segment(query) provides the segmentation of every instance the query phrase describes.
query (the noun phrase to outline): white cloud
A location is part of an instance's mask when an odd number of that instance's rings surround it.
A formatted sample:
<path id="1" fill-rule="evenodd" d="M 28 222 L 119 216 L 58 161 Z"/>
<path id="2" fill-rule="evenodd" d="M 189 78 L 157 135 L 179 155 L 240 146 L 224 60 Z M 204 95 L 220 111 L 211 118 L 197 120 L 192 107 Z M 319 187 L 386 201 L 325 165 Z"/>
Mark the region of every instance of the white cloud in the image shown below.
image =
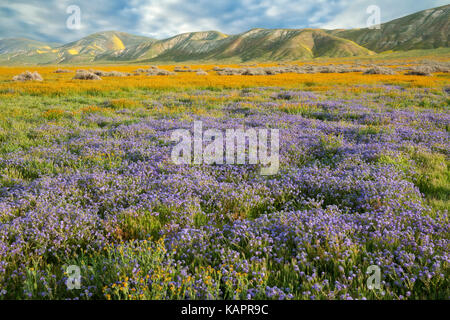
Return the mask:
<path id="1" fill-rule="evenodd" d="M 369 15 L 366 11 L 367 7 L 374 4 L 380 8 L 381 18 L 381 22 L 387 22 L 391 20 L 429 8 L 437 7 L 448 4 L 448 1 L 442 0 L 427 0 L 426 4 L 421 1 L 404 1 L 398 0 L 394 2 L 391 0 L 357 0 L 349 2 L 342 0 L 342 9 L 333 17 L 324 23 L 315 24 L 317 27 L 329 29 L 348 28 L 362 28 L 367 27 L 367 19 Z"/>

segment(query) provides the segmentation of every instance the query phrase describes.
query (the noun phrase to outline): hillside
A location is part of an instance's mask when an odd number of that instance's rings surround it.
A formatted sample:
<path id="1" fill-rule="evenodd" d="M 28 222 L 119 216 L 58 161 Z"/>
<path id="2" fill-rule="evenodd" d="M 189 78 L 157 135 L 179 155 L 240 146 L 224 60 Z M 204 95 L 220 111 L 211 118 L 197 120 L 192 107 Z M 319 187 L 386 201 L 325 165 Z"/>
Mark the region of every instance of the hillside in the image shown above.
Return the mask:
<path id="1" fill-rule="evenodd" d="M 105 32 L 101 32 L 90 35 L 79 40 L 65 45 L 59 48 L 61 59 L 59 62 L 70 62 L 91 61 L 95 60 L 98 55 L 107 54 L 111 57 L 118 55 L 127 48 L 134 47 L 144 42 L 151 42 L 156 40 L 145 37 L 132 35 L 127 33 L 114 31 L 109 31 Z"/>
<path id="2" fill-rule="evenodd" d="M 99 32 L 70 43 L 58 46 L 27 39 L 8 39 L 0 40 L 0 64 L 45 64 L 103 62 L 172 62 L 197 61 L 230 61 L 234 62 L 263 61 L 282 61 L 330 57 L 372 56 L 377 53 L 388 51 L 401 51 L 422 49 L 449 48 L 449 37 L 450 5 L 426 10 L 382 24 L 380 30 L 374 29 L 333 30 L 313 29 L 254 29 L 235 35 L 227 35 L 217 31 L 192 32 L 180 34 L 167 39 L 159 40 L 116 31 Z"/>
<path id="3" fill-rule="evenodd" d="M 112 57 L 128 47 L 132 47 L 144 42 L 148 42 L 155 41 L 150 38 L 128 34 L 128 33 L 113 31 L 106 31 L 93 34 L 76 41 L 60 46 L 52 46 L 32 40 L 22 39 L 23 46 L 16 45 L 14 48 L 5 49 L 5 54 L 0 54 L 0 63 L 35 63 L 39 64 L 60 63 L 81 63 L 94 61 L 98 55 L 107 53 Z M 25 45 L 33 46 L 33 50 L 18 49 L 25 48 Z M 6 39 L 0 41 L 1 45 L 4 40 L 7 45 Z"/>
<path id="4" fill-rule="evenodd" d="M 168 39 L 152 43 L 144 50 L 135 50 L 131 57 L 135 60 L 160 61 L 210 60 L 259 61 L 273 61 L 309 58 L 320 56 L 347 56 L 372 54 L 370 51 L 350 41 L 326 34 L 321 30 L 298 30 L 276 29 L 272 30 L 266 29 L 254 29 L 238 35 L 228 36 L 215 32 L 185 34 Z M 124 52 L 123 55 L 130 57 L 131 52 Z M 122 58 L 122 53 L 118 58 Z"/>
<path id="5" fill-rule="evenodd" d="M 50 50 L 55 47 L 59 45 L 55 43 L 48 43 L 22 38 L 11 38 L 7 39 L 0 39 L 0 54 L 22 53 L 27 52 L 31 50 Z"/>
<path id="6" fill-rule="evenodd" d="M 342 57 L 371 55 L 375 53 L 352 41 L 329 34 L 319 29 L 255 29 L 236 35 L 226 35 L 217 31 L 197 32 L 181 34 L 164 40 L 157 40 L 116 32 L 109 32 L 97 33 L 68 44 L 55 48 L 48 48 L 37 51 L 19 52 L 8 55 L 0 55 L 0 63 L 33 63 L 44 64 L 100 62 L 127 61 L 172 61 L 177 62 L 199 60 L 250 61 L 277 61 L 321 57 Z"/>
<path id="7" fill-rule="evenodd" d="M 396 51 L 418 49 L 429 49 L 441 47 L 449 47 L 450 21 L 450 5 L 440 7 L 426 10 L 382 24 L 380 30 L 374 29 L 336 30 L 329 31 L 329 33 L 339 37 L 351 40 L 368 49 L 378 52 L 390 50 Z"/>
<path id="8" fill-rule="evenodd" d="M 177 35 L 168 39 L 160 40 L 150 40 L 131 46 L 120 52 L 116 53 L 107 52 L 98 56 L 96 60 L 133 60 L 152 59 L 166 55 L 171 55 L 170 52 L 180 52 L 184 55 L 189 55 L 190 58 L 201 54 L 211 48 L 215 43 L 219 43 L 221 39 L 225 39 L 229 36 L 216 31 L 207 31 L 205 32 L 194 32 Z"/>

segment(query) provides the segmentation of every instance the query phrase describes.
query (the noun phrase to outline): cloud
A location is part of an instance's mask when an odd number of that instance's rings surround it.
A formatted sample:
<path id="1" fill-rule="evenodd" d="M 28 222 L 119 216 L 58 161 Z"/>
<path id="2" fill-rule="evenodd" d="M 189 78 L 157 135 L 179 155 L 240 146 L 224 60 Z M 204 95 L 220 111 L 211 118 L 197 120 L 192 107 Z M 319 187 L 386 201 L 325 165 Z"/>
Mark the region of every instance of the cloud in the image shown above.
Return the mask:
<path id="1" fill-rule="evenodd" d="M 404 1 L 398 0 L 394 2 L 391 0 L 355 0 L 346 2 L 345 5 L 335 16 L 324 23 L 314 24 L 314 26 L 327 29 L 348 28 L 362 28 L 367 27 L 367 20 L 370 15 L 366 10 L 369 6 L 374 5 L 378 6 L 380 9 L 380 17 L 381 23 L 386 22 L 423 10 L 448 4 L 448 1 L 444 0 L 428 0 L 426 3 L 421 1 Z"/>
<path id="2" fill-rule="evenodd" d="M 345 28 L 364 27 L 368 16 L 365 9 L 372 4 L 380 6 L 382 21 L 386 21 L 424 9 L 447 4 L 445 0 L 430 0 L 425 3 L 413 0 L 398 0 L 394 3 L 390 0 L 223 0 L 219 1 L 203 0 L 132 0 L 128 1 L 118 0 L 48 0 L 44 2 L 40 0 L 2 0 L 0 7 L 0 38 L 17 37 L 24 37 L 47 41 L 67 42 L 76 40 L 91 33 L 108 30 L 115 30 L 162 39 L 181 33 L 194 31 L 215 30 L 230 34 L 243 32 L 253 28 L 302 28 L 306 27 L 323 28 Z M 68 5 L 78 5 L 81 10 L 81 28 L 77 30 L 69 30 L 66 26 L 66 21 L 69 16 L 66 12 Z"/>

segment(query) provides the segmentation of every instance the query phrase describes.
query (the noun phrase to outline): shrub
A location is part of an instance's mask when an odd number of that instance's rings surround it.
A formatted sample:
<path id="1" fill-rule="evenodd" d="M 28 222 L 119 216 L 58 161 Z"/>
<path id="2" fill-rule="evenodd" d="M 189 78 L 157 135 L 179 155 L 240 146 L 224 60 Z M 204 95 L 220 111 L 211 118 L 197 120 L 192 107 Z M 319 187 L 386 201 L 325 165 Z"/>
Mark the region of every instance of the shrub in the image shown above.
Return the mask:
<path id="1" fill-rule="evenodd" d="M 103 80 L 99 76 L 93 73 L 86 71 L 78 72 L 78 70 L 76 74 L 73 78 L 73 79 L 80 80 Z"/>
<path id="2" fill-rule="evenodd" d="M 174 68 L 174 72 L 196 72 L 200 70 L 191 69 L 189 66 L 184 66 L 182 69 L 180 66 L 178 66 Z"/>
<path id="3" fill-rule="evenodd" d="M 266 67 L 268 68 L 264 68 L 265 73 L 268 75 L 273 75 L 281 73 L 284 73 L 282 68 L 272 67 Z"/>
<path id="4" fill-rule="evenodd" d="M 196 75 L 200 75 L 203 76 L 208 75 L 208 73 L 201 69 L 199 69 L 196 73 Z"/>
<path id="5" fill-rule="evenodd" d="M 424 60 L 420 62 L 423 64 L 421 67 L 426 67 L 430 69 L 430 73 L 438 72 L 447 73 L 450 71 L 450 63 L 446 62 L 442 62 L 426 60 Z"/>
<path id="6" fill-rule="evenodd" d="M 244 69 L 232 68 L 224 68 L 217 71 L 218 76 L 219 75 L 241 75 L 244 71 Z"/>
<path id="7" fill-rule="evenodd" d="M 97 70 L 89 69 L 88 72 L 92 73 L 98 76 L 103 76 L 107 73 L 106 72 L 99 70 Z"/>
<path id="8" fill-rule="evenodd" d="M 28 71 L 26 71 L 22 73 L 13 77 L 13 81 L 43 81 L 43 79 L 39 73 L 35 72 L 32 73 Z"/>
<path id="9" fill-rule="evenodd" d="M 69 73 L 73 72 L 71 70 L 63 69 L 58 69 L 53 72 L 55 73 Z"/>
<path id="10" fill-rule="evenodd" d="M 419 66 L 405 73 L 405 75 L 414 75 L 425 76 L 429 76 L 433 75 L 430 73 L 434 71 L 433 70 L 431 67 L 425 66 Z"/>
<path id="11" fill-rule="evenodd" d="M 152 67 L 152 68 L 147 70 L 147 75 L 149 76 L 164 75 L 162 76 L 174 75 L 177 73 L 166 70 Z"/>
<path id="12" fill-rule="evenodd" d="M 397 73 L 391 69 L 383 67 L 375 66 L 365 71 L 363 74 L 376 74 L 389 75 L 393 75 Z"/>
<path id="13" fill-rule="evenodd" d="M 320 73 L 336 73 L 340 71 L 341 70 L 334 66 L 322 66 L 324 67 L 320 67 L 319 70 Z"/>
<path id="14" fill-rule="evenodd" d="M 108 77 L 124 77 L 132 75 L 129 73 L 125 73 L 117 71 L 112 71 L 104 73 L 103 72 L 103 76 Z"/>
<path id="15" fill-rule="evenodd" d="M 266 75 L 266 72 L 261 68 L 246 68 L 242 73 L 242 75 Z"/>

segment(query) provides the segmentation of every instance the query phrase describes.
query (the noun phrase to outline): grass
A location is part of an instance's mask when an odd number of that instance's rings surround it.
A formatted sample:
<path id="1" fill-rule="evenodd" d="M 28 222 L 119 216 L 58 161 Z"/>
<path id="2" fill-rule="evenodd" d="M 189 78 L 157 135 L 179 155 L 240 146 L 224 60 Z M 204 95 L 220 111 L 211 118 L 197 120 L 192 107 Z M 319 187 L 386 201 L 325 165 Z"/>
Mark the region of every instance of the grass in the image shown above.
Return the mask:
<path id="1" fill-rule="evenodd" d="M 169 245 L 165 237 L 179 223 L 188 223 L 196 230 L 253 220 L 284 210 L 288 205 L 300 210 L 313 209 L 333 216 L 333 209 L 340 206 L 355 187 L 320 195 L 310 184 L 301 191 L 311 199 L 301 199 L 299 194 L 283 193 L 283 185 L 272 203 L 268 201 L 268 188 L 254 189 L 252 184 L 260 181 L 251 175 L 230 175 L 222 181 L 212 183 L 208 199 L 194 193 L 183 199 L 190 204 L 168 205 L 164 200 L 173 194 L 162 194 L 159 203 L 151 208 L 139 209 L 128 195 L 132 188 L 139 188 L 138 196 L 150 193 L 151 187 L 139 185 L 134 176 L 99 187 L 91 177 L 92 173 L 120 173 L 126 167 L 148 162 L 152 155 L 119 148 L 131 142 L 167 148 L 169 143 L 152 128 L 132 127 L 147 121 L 165 121 L 176 124 L 201 117 L 218 121 L 234 118 L 244 120 L 252 113 L 270 118 L 277 116 L 296 116 L 298 121 L 308 121 L 304 144 L 292 145 L 281 165 L 293 170 L 312 167 L 331 171 L 352 162 L 343 156 L 347 150 L 364 141 L 381 141 L 394 135 L 399 128 L 418 129 L 427 134 L 439 129 L 448 133 L 448 127 L 443 120 L 432 125 L 386 117 L 364 118 L 366 114 L 388 113 L 392 111 L 442 113 L 448 112 L 448 98 L 442 89 L 450 84 L 448 74 L 427 77 L 399 75 L 325 74 L 289 74 L 255 77 L 210 75 L 202 77 L 187 73 L 164 77 L 137 76 L 124 78 L 107 78 L 96 82 L 72 80 L 73 74 L 54 74 L 55 66 L 40 67 L 0 67 L 0 194 L 4 203 L 17 195 L 9 191 L 70 173 L 81 173 L 80 185 L 69 193 L 77 201 L 94 201 L 102 198 L 105 189 L 129 185 L 130 190 L 120 190 L 114 201 L 104 200 L 97 213 L 103 224 L 96 225 L 94 238 L 108 233 L 111 237 L 102 248 L 92 247 L 90 240 L 73 237 L 52 252 L 39 252 L 40 245 L 29 241 L 23 252 L 28 259 L 1 257 L 0 263 L 7 261 L 8 265 L 0 282 L 9 299 L 166 299 L 203 298 L 242 299 L 251 298 L 338 299 L 348 297 L 375 299 L 401 299 L 408 291 L 413 299 L 446 299 L 449 295 L 447 280 L 437 277 L 404 283 L 402 288 L 387 288 L 385 294 L 365 288 L 365 274 L 357 273 L 369 266 L 371 254 L 377 249 L 394 252 L 400 244 L 375 237 L 362 246 L 350 245 L 337 236 L 333 239 L 314 236 L 302 245 L 306 256 L 292 256 L 291 251 L 297 248 L 293 239 L 276 248 L 287 263 L 276 261 L 262 249 L 273 245 L 264 239 L 264 232 L 257 240 L 244 237 L 238 241 L 224 230 L 223 237 L 215 233 L 188 246 L 192 250 L 204 247 L 204 256 L 196 255 L 188 250 Z M 400 144 L 398 151 L 382 153 L 365 164 L 392 167 L 418 188 L 437 219 L 450 207 L 450 180 L 448 152 L 444 144 L 419 147 Z M 39 209 L 37 196 L 23 207 L 0 211 L 0 224 L 6 225 L 15 218 L 29 215 Z M 65 272 L 70 264 L 79 266 L 83 275 L 81 290 L 67 290 L 65 284 L 70 275 Z M 37 70 L 45 80 L 41 83 L 13 83 L 11 77 L 27 69 Z M 283 90 L 313 91 L 319 98 L 287 99 L 276 97 Z M 130 72 L 142 66 L 134 65 L 102 66 L 103 70 Z M 414 52 L 407 57 L 399 53 L 384 53 L 384 57 L 394 60 L 416 58 Z M 171 172 L 171 163 L 160 162 L 154 172 Z M 232 187 L 239 180 L 252 181 L 236 192 Z M 391 273 L 384 281 L 393 283 L 402 277 Z M 109 216 L 117 205 L 125 208 L 118 216 Z M 309 234 L 308 223 L 298 229 L 301 234 Z M 255 259 L 255 247 L 261 248 L 260 260 Z M 200 180 L 195 186 L 200 188 L 211 181 Z M 217 263 L 223 256 L 230 257 L 227 263 Z M 200 65 L 203 70 L 211 70 L 214 65 Z M 189 172 L 189 179 L 196 175 L 194 166 Z M 212 214 L 220 221 L 211 226 Z M 286 218 L 280 213 L 280 229 Z M 387 91 L 386 85 L 401 88 Z M 317 63 L 334 61 L 334 59 L 313 61 Z M 84 153 L 86 146 L 93 147 L 89 153 Z M 439 270 L 448 271 L 448 266 L 442 265 Z M 279 123 L 289 128 L 293 123 Z M 103 139 L 98 148 L 96 138 Z M 176 220 L 184 216 L 188 222 Z M 168 71 L 175 66 L 166 65 Z"/>

